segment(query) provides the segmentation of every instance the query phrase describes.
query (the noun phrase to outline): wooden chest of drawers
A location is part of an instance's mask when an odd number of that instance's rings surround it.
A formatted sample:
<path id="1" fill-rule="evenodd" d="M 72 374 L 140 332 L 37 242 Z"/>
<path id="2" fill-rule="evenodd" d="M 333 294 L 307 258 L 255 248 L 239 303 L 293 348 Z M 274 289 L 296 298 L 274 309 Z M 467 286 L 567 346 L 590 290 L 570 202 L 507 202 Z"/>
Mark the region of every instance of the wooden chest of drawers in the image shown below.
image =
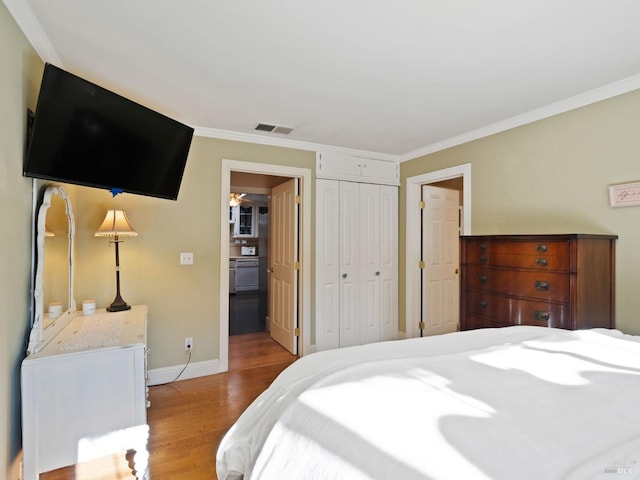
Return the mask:
<path id="1" fill-rule="evenodd" d="M 615 241 L 618 236 L 577 234 L 556 235 L 523 235 L 461 236 L 461 330 L 516 325 L 533 325 L 572 329 L 600 327 L 614 328 L 615 290 Z"/>

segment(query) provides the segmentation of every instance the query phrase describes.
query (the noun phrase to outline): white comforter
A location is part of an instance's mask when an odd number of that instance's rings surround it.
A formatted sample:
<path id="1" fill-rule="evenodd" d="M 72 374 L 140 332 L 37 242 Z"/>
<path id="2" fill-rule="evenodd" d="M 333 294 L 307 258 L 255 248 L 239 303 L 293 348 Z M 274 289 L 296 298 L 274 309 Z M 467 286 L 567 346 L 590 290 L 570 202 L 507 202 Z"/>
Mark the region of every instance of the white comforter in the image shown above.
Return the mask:
<path id="1" fill-rule="evenodd" d="M 262 479 L 536 479 L 640 478 L 640 339 L 612 330 L 569 331 L 521 326 L 455 333 L 441 336 L 382 343 L 312 354 L 295 362 L 247 409 L 224 438 L 217 453 L 217 469 L 220 480 L 241 478 Z"/>

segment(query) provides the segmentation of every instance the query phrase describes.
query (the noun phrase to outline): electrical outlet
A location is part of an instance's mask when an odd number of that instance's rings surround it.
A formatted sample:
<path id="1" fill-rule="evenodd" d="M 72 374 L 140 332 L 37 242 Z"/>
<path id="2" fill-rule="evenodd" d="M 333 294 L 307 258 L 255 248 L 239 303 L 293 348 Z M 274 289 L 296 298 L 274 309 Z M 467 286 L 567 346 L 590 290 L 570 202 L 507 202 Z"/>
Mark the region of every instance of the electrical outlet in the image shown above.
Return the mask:
<path id="1" fill-rule="evenodd" d="M 180 264 L 183 265 L 189 265 L 193 264 L 193 253 L 186 253 L 182 252 L 184 253 L 180 253 Z"/>
<path id="2" fill-rule="evenodd" d="M 184 347 L 185 351 L 191 351 L 193 347 L 193 338 L 191 337 L 186 337 L 184 343 Z"/>

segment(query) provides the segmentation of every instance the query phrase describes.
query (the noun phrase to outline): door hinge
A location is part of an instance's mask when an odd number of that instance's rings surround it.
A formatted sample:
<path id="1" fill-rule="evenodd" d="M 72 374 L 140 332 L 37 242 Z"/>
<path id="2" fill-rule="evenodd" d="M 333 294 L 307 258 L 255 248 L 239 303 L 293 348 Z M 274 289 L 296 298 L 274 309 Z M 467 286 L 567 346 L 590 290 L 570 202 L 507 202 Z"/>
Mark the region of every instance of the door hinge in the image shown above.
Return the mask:
<path id="1" fill-rule="evenodd" d="M 419 322 L 419 329 L 424 330 L 425 328 L 425 322 Z"/>
<path id="2" fill-rule="evenodd" d="M 295 328 L 294 331 L 294 335 L 296 336 L 300 336 L 300 328 Z"/>
<path id="3" fill-rule="evenodd" d="M 299 261 L 296 261 L 294 264 L 294 269 L 296 270 L 300 270 L 301 266 Z"/>
<path id="4" fill-rule="evenodd" d="M 426 205 L 425 201 L 419 201 L 419 207 L 420 209 L 424 209 L 426 206 Z"/>
<path id="5" fill-rule="evenodd" d="M 301 204 L 302 200 L 301 196 L 299 195 L 295 195 L 295 203 L 297 204 Z"/>
<path id="6" fill-rule="evenodd" d="M 420 261 L 419 264 L 419 269 L 421 269 L 421 270 L 425 268 L 425 266 L 426 266 L 424 261 Z"/>

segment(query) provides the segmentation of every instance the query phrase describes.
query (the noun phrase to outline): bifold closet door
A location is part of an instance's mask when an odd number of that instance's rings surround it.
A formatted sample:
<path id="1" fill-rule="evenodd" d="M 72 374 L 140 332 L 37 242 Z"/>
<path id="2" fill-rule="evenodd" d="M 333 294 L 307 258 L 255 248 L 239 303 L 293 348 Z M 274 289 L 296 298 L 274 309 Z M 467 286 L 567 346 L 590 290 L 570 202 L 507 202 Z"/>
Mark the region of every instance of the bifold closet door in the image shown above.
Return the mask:
<path id="1" fill-rule="evenodd" d="M 397 307 L 398 303 L 397 284 L 397 187 L 333 180 L 317 179 L 316 184 L 316 343 L 318 350 L 362 344 L 397 338 Z"/>
<path id="2" fill-rule="evenodd" d="M 318 350 L 334 349 L 339 347 L 340 322 L 340 306 L 339 302 L 340 276 L 339 227 L 339 213 L 340 181 L 317 179 L 316 184 L 316 345 Z"/>
<path id="3" fill-rule="evenodd" d="M 339 315 L 340 321 L 339 346 L 343 347 L 361 344 L 360 336 L 361 324 L 363 316 L 361 274 L 361 252 L 364 236 L 361 230 L 361 218 L 363 214 L 360 207 L 360 183 L 340 181 L 339 186 L 339 212 L 335 212 L 339 219 Z"/>

